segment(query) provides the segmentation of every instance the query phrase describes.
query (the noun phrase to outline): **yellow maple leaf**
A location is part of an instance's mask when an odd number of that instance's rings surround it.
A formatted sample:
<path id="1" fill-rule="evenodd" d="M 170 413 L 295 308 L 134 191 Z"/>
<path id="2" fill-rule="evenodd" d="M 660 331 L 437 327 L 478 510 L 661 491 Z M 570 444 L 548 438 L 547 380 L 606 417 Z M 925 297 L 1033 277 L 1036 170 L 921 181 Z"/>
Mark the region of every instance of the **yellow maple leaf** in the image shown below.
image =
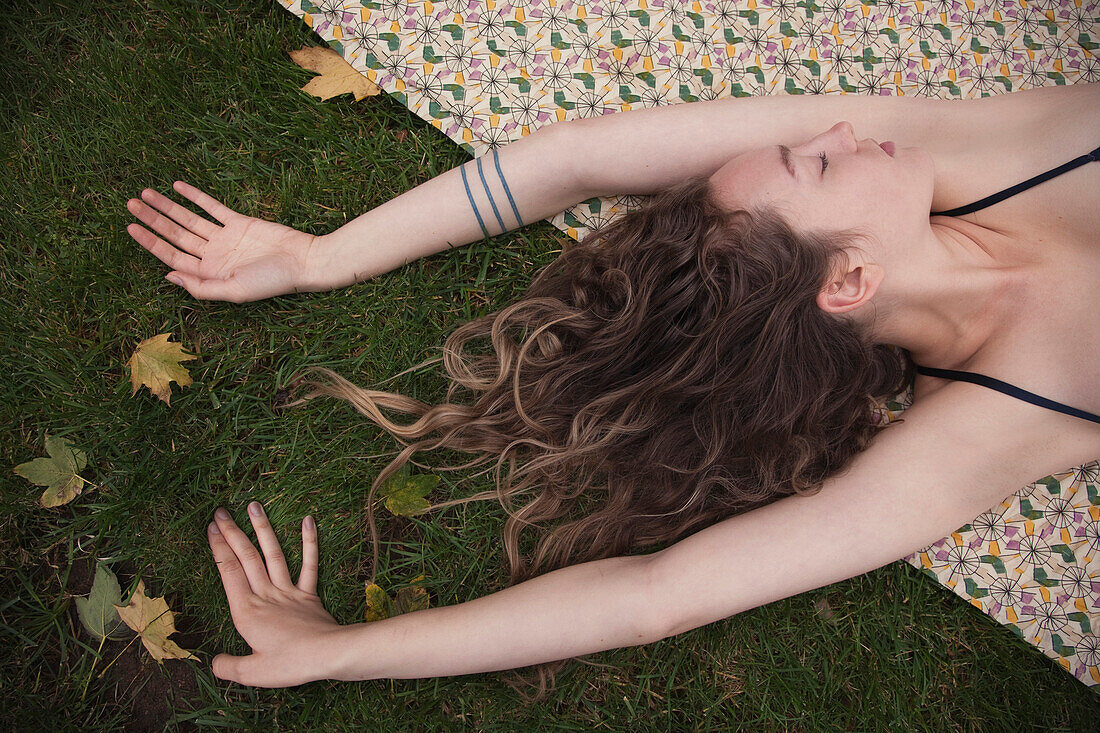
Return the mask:
<path id="1" fill-rule="evenodd" d="M 182 387 L 190 385 L 192 380 L 187 369 L 180 364 L 181 361 L 192 360 L 198 357 L 183 351 L 181 344 L 168 342 L 171 333 L 164 333 L 145 340 L 139 343 L 127 364 L 131 371 L 132 397 L 143 386 L 148 386 L 151 392 L 166 403 L 170 404 L 170 382 L 175 381 Z"/>
<path id="2" fill-rule="evenodd" d="M 183 649 L 166 637 L 176 632 L 174 624 L 174 616 L 163 597 L 150 598 L 146 596 L 144 582 L 139 578 L 138 585 L 127 606 L 114 606 L 123 622 L 140 635 L 142 642 L 153 658 L 160 662 L 166 659 L 198 659 L 191 652 Z"/>
<path id="3" fill-rule="evenodd" d="M 352 93 L 357 102 L 367 96 L 374 96 L 381 93 L 381 89 L 376 85 L 363 73 L 357 70 L 330 46 L 308 46 L 289 53 L 293 61 L 301 67 L 320 74 L 303 86 L 302 90 L 322 100 L 326 100 L 339 94 Z"/>
<path id="4" fill-rule="evenodd" d="M 35 484 L 48 487 L 39 500 L 41 505 L 48 508 L 64 505 L 71 501 L 82 492 L 84 484 L 89 483 L 78 474 L 85 469 L 87 462 L 86 453 L 73 447 L 67 439 L 56 436 L 46 437 L 45 446 L 50 458 L 38 458 L 15 467 L 14 472 Z"/>

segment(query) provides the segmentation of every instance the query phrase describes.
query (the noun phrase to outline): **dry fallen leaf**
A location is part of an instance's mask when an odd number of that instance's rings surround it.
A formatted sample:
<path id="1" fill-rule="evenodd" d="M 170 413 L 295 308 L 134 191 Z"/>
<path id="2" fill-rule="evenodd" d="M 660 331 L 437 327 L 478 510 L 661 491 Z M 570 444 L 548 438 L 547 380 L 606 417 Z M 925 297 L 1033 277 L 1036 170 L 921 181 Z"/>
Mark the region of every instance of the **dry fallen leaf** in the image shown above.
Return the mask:
<path id="1" fill-rule="evenodd" d="M 192 653 L 179 647 L 175 642 L 166 638 L 176 632 L 174 624 L 174 615 L 169 609 L 163 597 L 150 598 L 145 595 L 145 586 L 140 578 L 137 587 L 127 606 L 115 606 L 122 621 L 141 636 L 142 642 L 153 658 L 160 662 L 166 659 L 198 659 Z"/>
<path id="2" fill-rule="evenodd" d="M 294 62 L 301 67 L 320 74 L 303 86 L 302 90 L 322 100 L 326 100 L 339 94 L 352 93 L 357 102 L 367 96 L 380 95 L 381 89 L 363 74 L 352 66 L 338 53 L 329 46 L 308 46 L 289 53 Z"/>
<path id="3" fill-rule="evenodd" d="M 55 507 L 68 503 L 81 493 L 85 480 L 78 475 L 86 466 L 86 453 L 72 447 L 68 440 L 57 436 L 46 437 L 45 446 L 50 458 L 39 458 L 16 466 L 13 472 L 40 486 L 48 486 L 39 501 L 43 507 Z"/>
<path id="4" fill-rule="evenodd" d="M 143 386 L 147 386 L 153 394 L 168 404 L 171 395 L 170 382 L 175 381 L 182 387 L 190 385 L 192 380 L 187 369 L 180 364 L 181 361 L 194 360 L 196 356 L 184 352 L 181 344 L 167 341 L 171 333 L 164 333 L 145 340 L 139 343 L 127 364 L 131 371 L 132 397 Z"/>

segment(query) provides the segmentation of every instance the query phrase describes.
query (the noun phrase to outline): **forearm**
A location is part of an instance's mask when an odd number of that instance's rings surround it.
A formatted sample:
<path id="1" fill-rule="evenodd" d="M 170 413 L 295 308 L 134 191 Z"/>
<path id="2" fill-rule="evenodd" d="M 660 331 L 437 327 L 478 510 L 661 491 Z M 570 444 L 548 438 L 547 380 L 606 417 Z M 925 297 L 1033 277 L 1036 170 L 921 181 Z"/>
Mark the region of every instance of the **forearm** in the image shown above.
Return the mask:
<path id="1" fill-rule="evenodd" d="M 572 131 L 566 123 L 554 123 L 512 143 L 448 171 L 362 215 L 317 241 L 313 279 L 306 287 L 311 290 L 326 290 L 364 281 L 431 254 L 505 232 L 557 214 L 585 198 L 573 174 L 574 166 L 570 148 Z"/>
<path id="2" fill-rule="evenodd" d="M 379 621 L 342 627 L 333 649 L 331 678 L 346 680 L 440 677 L 510 669 L 611 649 L 645 644 L 663 638 L 653 630 L 647 555 L 611 558 L 569 566 L 466 603 L 423 610 Z"/>

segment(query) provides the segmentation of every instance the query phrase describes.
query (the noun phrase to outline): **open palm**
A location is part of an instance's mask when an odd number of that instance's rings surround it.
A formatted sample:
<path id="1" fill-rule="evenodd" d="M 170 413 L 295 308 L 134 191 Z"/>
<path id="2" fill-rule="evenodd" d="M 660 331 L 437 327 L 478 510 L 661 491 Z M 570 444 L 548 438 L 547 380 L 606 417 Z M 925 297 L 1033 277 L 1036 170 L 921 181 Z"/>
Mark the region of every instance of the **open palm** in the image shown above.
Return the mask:
<path id="1" fill-rule="evenodd" d="M 197 298 L 242 303 L 307 289 L 309 261 L 317 237 L 283 225 L 237 213 L 203 192 L 178 180 L 174 185 L 176 192 L 190 200 L 216 219 L 221 225 L 208 221 L 151 189 L 142 190 L 141 199 L 129 199 L 127 209 L 164 238 L 158 237 L 136 223 L 126 227 L 130 236 L 173 270 L 167 277 Z"/>

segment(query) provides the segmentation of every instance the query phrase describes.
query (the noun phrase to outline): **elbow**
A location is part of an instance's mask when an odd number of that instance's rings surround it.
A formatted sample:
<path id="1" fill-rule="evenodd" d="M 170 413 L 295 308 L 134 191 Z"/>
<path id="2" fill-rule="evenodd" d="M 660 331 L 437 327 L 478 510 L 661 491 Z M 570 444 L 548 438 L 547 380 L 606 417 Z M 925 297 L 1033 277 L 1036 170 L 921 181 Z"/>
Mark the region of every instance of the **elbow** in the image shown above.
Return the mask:
<path id="1" fill-rule="evenodd" d="M 556 122 L 539 128 L 537 134 L 547 136 L 550 141 L 549 147 L 556 152 L 554 165 L 558 168 L 555 177 L 561 180 L 566 189 L 577 192 L 589 199 L 596 194 L 590 194 L 591 184 L 589 172 L 592 166 L 585 165 L 588 155 L 584 149 L 586 139 L 591 139 L 583 118 Z"/>
<path id="2" fill-rule="evenodd" d="M 674 586 L 664 578 L 662 563 L 658 561 L 662 554 L 659 552 L 638 557 L 641 564 L 640 572 L 642 577 L 641 588 L 643 595 L 642 601 L 639 607 L 645 609 L 639 620 L 639 634 L 645 638 L 638 645 L 652 643 L 681 633 L 695 627 L 685 627 L 685 610 L 681 599 L 674 598 L 669 590 Z"/>

